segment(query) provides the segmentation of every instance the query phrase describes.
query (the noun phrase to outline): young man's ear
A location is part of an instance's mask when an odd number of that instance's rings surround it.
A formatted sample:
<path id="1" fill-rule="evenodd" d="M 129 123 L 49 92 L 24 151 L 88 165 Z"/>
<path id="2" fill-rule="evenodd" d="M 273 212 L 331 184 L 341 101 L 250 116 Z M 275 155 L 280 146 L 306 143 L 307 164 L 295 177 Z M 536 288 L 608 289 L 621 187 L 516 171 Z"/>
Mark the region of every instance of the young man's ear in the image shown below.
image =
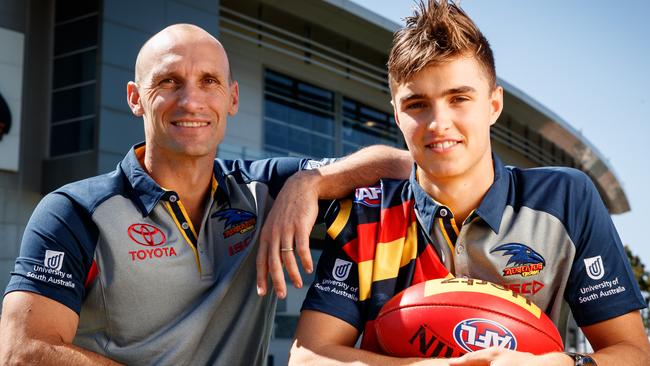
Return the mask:
<path id="1" fill-rule="evenodd" d="M 397 108 L 395 102 L 393 98 L 391 98 L 390 104 L 391 104 L 393 108 L 394 118 L 396 123 L 399 129 L 400 125 L 399 116 L 398 117 Z"/>
<path id="2" fill-rule="evenodd" d="M 491 110 L 490 125 L 492 125 L 496 122 L 500 115 L 503 109 L 503 89 L 501 86 L 497 86 L 492 92 L 492 94 L 490 98 Z"/>
<path id="3" fill-rule="evenodd" d="M 140 97 L 139 93 L 138 86 L 135 82 L 131 81 L 127 85 L 127 101 L 130 108 L 133 114 L 138 117 L 142 117 L 144 113 L 143 109 L 140 103 Z"/>

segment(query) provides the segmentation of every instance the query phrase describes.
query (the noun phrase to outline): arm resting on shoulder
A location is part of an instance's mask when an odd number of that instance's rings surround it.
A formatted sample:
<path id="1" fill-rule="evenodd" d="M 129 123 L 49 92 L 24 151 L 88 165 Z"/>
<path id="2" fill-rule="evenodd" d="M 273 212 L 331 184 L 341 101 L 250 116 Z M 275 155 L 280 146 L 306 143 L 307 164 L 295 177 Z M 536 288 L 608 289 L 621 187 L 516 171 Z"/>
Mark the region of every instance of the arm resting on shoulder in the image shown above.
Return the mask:
<path id="1" fill-rule="evenodd" d="M 442 359 L 398 358 L 378 354 L 353 347 L 359 335 L 358 330 L 351 325 L 340 319 L 317 311 L 304 310 L 301 314 L 289 358 L 289 365 L 316 365 L 320 366 L 335 365 L 379 365 L 383 366 L 390 365 L 417 365 L 444 366 L 448 365 L 447 360 Z"/>
<path id="2" fill-rule="evenodd" d="M 0 364 L 7 365 L 119 365 L 113 361 L 102 356 L 73 345 L 72 342 L 77 330 L 79 318 L 75 312 L 66 306 L 48 298 L 34 293 L 19 291 L 15 291 L 6 295 L 3 302 L 2 315 L 0 322 Z"/>
<path id="3" fill-rule="evenodd" d="M 407 179 L 411 171 L 413 160 L 408 151 L 380 145 L 365 148 L 334 163 L 317 169 L 300 171 L 287 180 L 277 197 L 270 212 L 267 216 L 260 237 L 260 245 L 257 257 L 257 288 L 259 296 L 267 293 L 267 274 L 271 275 L 273 286 L 281 299 L 286 296 L 286 285 L 282 268 L 284 264 L 291 280 L 296 287 L 302 287 L 302 281 L 293 251 L 280 251 L 280 248 L 294 248 L 300 258 L 303 268 L 310 273 L 313 268 L 309 247 L 309 235 L 318 215 L 318 200 L 341 198 L 353 192 L 355 188 L 373 184 L 382 178 Z"/>

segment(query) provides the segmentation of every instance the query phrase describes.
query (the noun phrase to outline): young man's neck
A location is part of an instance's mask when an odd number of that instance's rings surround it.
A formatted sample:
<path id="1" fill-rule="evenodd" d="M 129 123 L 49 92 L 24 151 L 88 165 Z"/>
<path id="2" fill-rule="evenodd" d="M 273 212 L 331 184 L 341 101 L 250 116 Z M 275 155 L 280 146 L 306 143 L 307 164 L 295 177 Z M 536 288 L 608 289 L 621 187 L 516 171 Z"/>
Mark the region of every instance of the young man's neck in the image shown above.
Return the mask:
<path id="1" fill-rule="evenodd" d="M 461 226 L 473 210 L 477 209 L 485 195 L 494 181 L 494 172 L 491 158 L 490 158 L 489 170 L 486 163 L 483 169 L 476 169 L 470 174 L 453 177 L 437 178 L 430 175 L 418 166 L 418 181 L 423 190 L 427 193 L 436 201 L 448 207 L 454 215 L 454 219 L 459 227 Z"/>
<path id="2" fill-rule="evenodd" d="M 157 151 L 146 150 L 144 156 L 138 157 L 142 165 L 153 180 L 165 189 L 175 191 L 178 195 L 194 226 L 198 230 L 202 220 L 207 196 L 211 190 L 214 162 L 214 155 L 209 155 L 198 157 L 190 157 L 167 154 Z"/>

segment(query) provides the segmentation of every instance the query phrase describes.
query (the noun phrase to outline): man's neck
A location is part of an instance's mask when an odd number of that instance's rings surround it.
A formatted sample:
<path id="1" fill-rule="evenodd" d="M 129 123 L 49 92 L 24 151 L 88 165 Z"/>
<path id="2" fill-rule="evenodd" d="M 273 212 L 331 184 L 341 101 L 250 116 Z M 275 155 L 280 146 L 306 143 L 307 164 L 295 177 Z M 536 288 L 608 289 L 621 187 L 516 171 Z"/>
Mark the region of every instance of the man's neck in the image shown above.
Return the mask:
<path id="1" fill-rule="evenodd" d="M 194 227 L 198 230 L 202 220 L 205 206 L 206 199 L 210 191 L 213 173 L 214 160 L 214 156 L 189 157 L 167 154 L 161 152 L 146 150 L 144 156 L 139 157 L 141 164 L 156 183 L 165 189 L 175 191 L 178 195 L 191 220 Z"/>
<path id="2" fill-rule="evenodd" d="M 426 172 L 418 167 L 418 180 L 421 187 L 436 201 L 448 207 L 453 212 L 456 223 L 461 226 L 472 211 L 478 208 L 483 198 L 494 181 L 494 172 L 492 164 L 492 160 L 490 157 L 489 162 L 489 169 L 487 164 L 481 169 L 475 169 L 469 174 L 441 179 L 431 176 Z"/>

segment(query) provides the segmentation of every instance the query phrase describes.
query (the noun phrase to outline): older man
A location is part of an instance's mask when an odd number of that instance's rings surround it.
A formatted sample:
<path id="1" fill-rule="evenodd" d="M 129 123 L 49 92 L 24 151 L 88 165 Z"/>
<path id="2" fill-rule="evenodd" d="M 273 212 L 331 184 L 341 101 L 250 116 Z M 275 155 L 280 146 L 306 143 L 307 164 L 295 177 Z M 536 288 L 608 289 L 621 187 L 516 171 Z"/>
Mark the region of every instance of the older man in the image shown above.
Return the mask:
<path id="1" fill-rule="evenodd" d="M 148 40 L 138 55 L 134 82 L 127 83 L 128 104 L 135 115 L 144 119 L 145 143 L 135 145 L 112 173 L 69 184 L 46 196 L 35 210 L 23 236 L 20 256 L 6 291 L 0 328 L 0 364 L 133 364 L 180 365 L 221 364 L 246 365 L 264 363 L 275 302 L 273 296 L 256 296 L 255 251 L 265 216 L 283 184 L 294 173 L 313 164 L 303 159 L 272 159 L 252 162 L 214 160 L 218 145 L 224 137 L 227 117 L 237 113 L 239 102 L 238 84 L 232 79 L 226 51 L 214 37 L 196 26 L 181 24 L 168 27 Z M 308 186 L 312 195 L 341 195 L 361 184 L 369 184 L 402 160 L 402 175 L 408 175 L 408 154 L 393 149 L 376 147 L 319 170 L 304 171 L 291 178 L 292 186 Z"/>

